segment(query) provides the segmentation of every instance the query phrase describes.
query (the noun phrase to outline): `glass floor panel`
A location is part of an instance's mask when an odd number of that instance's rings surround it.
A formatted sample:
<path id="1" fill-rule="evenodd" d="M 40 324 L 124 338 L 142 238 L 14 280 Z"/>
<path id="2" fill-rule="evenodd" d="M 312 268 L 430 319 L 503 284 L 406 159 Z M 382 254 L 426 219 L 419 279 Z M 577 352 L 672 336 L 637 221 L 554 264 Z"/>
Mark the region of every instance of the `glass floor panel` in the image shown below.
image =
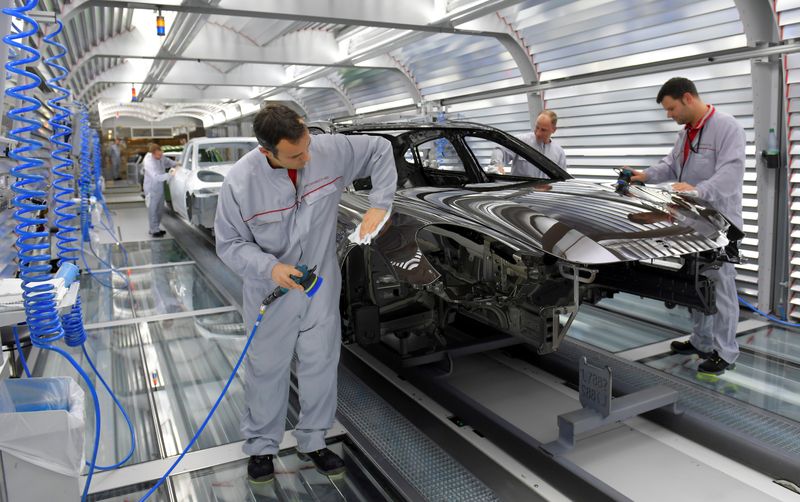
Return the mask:
<path id="1" fill-rule="evenodd" d="M 196 265 L 190 264 L 149 269 L 135 269 L 126 271 L 130 279 L 130 286 L 136 316 L 141 317 L 227 306 L 229 304 L 205 278 Z"/>
<path id="2" fill-rule="evenodd" d="M 624 293 L 617 293 L 614 297 L 601 300 L 597 305 L 602 308 L 652 323 L 656 323 L 674 330 L 688 333 L 692 332 L 693 326 L 691 315 L 686 307 L 678 306 L 671 309 L 667 308 L 663 302 Z"/>
<path id="3" fill-rule="evenodd" d="M 260 501 L 367 501 L 388 500 L 386 494 L 378 490 L 374 485 L 374 480 L 367 478 L 349 448 L 341 443 L 334 443 L 328 447 L 342 457 L 349 469 L 344 475 L 332 478 L 319 474 L 310 462 L 302 462 L 294 453 L 284 454 L 275 459 L 275 481 L 261 485 L 251 485 L 246 478 L 247 459 L 172 477 L 175 494 L 178 500 L 218 501 L 223 502 Z"/>
<path id="4" fill-rule="evenodd" d="M 157 481 L 142 483 L 134 486 L 130 486 L 95 494 L 89 496 L 88 500 L 94 502 L 131 502 L 140 500 Z M 166 482 L 156 490 L 154 494 L 147 499 L 150 502 L 170 502 L 167 484 Z"/>
<path id="5" fill-rule="evenodd" d="M 624 323 L 620 323 L 618 316 L 596 308 L 587 308 L 581 306 L 578 314 L 567 332 L 567 336 L 602 349 L 615 353 L 670 339 L 675 337 L 675 333 L 652 325 L 645 325 L 629 319 Z M 566 321 L 566 316 L 562 316 L 562 322 Z"/>
<path id="6" fill-rule="evenodd" d="M 131 419 L 136 437 L 136 448 L 127 465 L 159 458 L 158 447 L 153 429 L 152 411 L 146 389 L 144 368 L 141 360 L 138 331 L 136 325 L 121 326 L 87 331 L 86 349 L 100 374 L 112 389 Z M 72 355 L 90 377 L 97 390 L 101 412 L 101 436 L 97 464 L 106 466 L 116 463 L 125 457 L 130 449 L 130 435 L 127 423 L 107 391 L 91 369 L 81 348 L 75 348 L 59 345 Z M 69 376 L 79 383 L 85 392 L 86 429 L 85 455 L 88 460 L 92 457 L 95 421 L 92 399 L 83 380 L 66 358 L 54 352 L 42 351 L 33 370 L 34 376 Z"/>
<path id="7" fill-rule="evenodd" d="M 92 324 L 122 319 L 130 319 L 134 315 L 132 305 L 131 296 L 121 277 L 110 272 L 94 272 L 93 277 L 84 273 L 80 277 L 80 293 L 84 324 Z M 113 286 L 112 290 L 107 286 Z"/>
<path id="8" fill-rule="evenodd" d="M 757 353 L 780 357 L 786 360 L 800 365 L 800 332 L 775 325 L 771 325 L 749 331 L 737 337 L 741 349 L 746 350 L 751 350 Z"/>
<path id="9" fill-rule="evenodd" d="M 148 373 L 151 377 L 150 385 L 153 390 L 167 456 L 180 453 L 202 423 L 225 384 L 246 340 L 241 318 L 237 312 L 204 316 L 149 322 L 143 335 Z M 214 416 L 192 449 L 197 450 L 241 440 L 239 425 L 244 403 L 244 392 L 241 373 L 234 380 Z"/>
<path id="10" fill-rule="evenodd" d="M 121 247 L 114 243 L 102 244 L 95 247 L 98 257 L 95 257 L 90 253 L 86 254 L 86 260 L 90 267 L 98 269 L 106 268 L 110 265 L 116 268 L 124 268 L 135 266 L 191 261 L 190 257 L 178 244 L 174 239 L 160 239 L 147 241 L 127 242 Z M 107 263 L 101 263 L 99 257 Z"/>
<path id="11" fill-rule="evenodd" d="M 719 376 L 698 374 L 696 370 L 701 360 L 696 355 L 689 356 L 676 354 L 643 361 L 648 365 L 702 386 L 796 421 L 800 421 L 800 370 L 796 365 L 765 358 L 742 352 L 736 362 L 735 369 L 727 371 Z"/>

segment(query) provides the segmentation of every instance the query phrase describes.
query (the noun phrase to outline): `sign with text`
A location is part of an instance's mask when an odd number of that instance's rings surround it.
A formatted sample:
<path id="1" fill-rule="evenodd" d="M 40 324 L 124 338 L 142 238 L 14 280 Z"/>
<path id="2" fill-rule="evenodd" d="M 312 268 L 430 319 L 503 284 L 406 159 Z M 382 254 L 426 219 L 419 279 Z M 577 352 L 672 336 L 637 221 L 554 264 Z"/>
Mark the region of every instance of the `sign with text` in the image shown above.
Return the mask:
<path id="1" fill-rule="evenodd" d="M 609 416 L 612 396 L 612 381 L 611 368 L 607 366 L 605 367 L 594 366 L 588 362 L 586 357 L 581 357 L 579 365 L 579 388 L 580 402 L 583 407 L 591 409 L 605 417 Z"/>

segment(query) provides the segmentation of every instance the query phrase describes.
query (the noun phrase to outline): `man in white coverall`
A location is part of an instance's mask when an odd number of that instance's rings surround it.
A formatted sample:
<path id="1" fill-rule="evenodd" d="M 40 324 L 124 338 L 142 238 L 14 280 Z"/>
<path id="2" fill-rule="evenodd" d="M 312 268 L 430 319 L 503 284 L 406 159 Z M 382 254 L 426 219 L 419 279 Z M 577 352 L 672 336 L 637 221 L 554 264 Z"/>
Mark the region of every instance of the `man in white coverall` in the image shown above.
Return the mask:
<path id="1" fill-rule="evenodd" d="M 115 138 L 113 143 L 108 147 L 108 154 L 110 165 L 110 177 L 115 180 L 120 180 L 120 170 L 122 147 L 120 138 Z"/>
<path id="2" fill-rule="evenodd" d="M 373 187 L 369 196 L 371 206 L 362 219 L 361 236 L 374 232 L 391 206 L 396 188 L 397 173 L 390 141 L 376 136 L 311 135 L 299 115 L 285 105 L 268 105 L 254 117 L 254 134 L 261 145 L 247 154 L 234 165 L 221 188 L 215 221 L 216 249 L 220 259 L 243 278 L 243 305 L 245 327 L 254 325 L 262 300 L 279 285 L 291 290 L 268 308 L 248 351 L 245 363 L 245 407 L 240 427 L 245 441 L 243 451 L 249 455 L 248 478 L 255 483 L 271 482 L 274 475 L 273 459 L 283 438 L 289 391 L 290 364 L 295 353 L 301 412 L 294 431 L 301 460 L 311 460 L 320 472 L 330 476 L 344 472 L 344 462 L 325 446 L 325 433 L 333 424 L 337 400 L 337 370 L 340 346 L 340 320 L 339 305 L 341 278 L 336 252 L 337 209 L 343 190 L 356 179 L 370 176 Z M 295 265 L 316 266 L 323 282 L 318 292 L 310 299 L 292 278 L 301 276 Z"/>
<path id="3" fill-rule="evenodd" d="M 164 157 L 160 145 L 152 142 L 149 146 L 149 153 L 143 158 L 144 172 L 143 188 L 146 195 L 148 209 L 149 229 L 150 236 L 161 237 L 165 236 L 165 231 L 160 229 L 160 224 L 164 209 L 164 193 L 163 182 L 167 180 L 174 172 L 175 162 L 168 158 Z M 170 168 L 169 172 L 165 172 L 166 168 Z"/>
<path id="4" fill-rule="evenodd" d="M 564 150 L 550 138 L 556 130 L 557 114 L 551 110 L 543 110 L 537 118 L 533 132 L 523 134 L 517 137 L 557 164 L 563 169 L 567 168 L 566 156 Z M 549 175 L 544 174 L 540 169 L 505 148 L 497 148 L 494 152 L 492 158 L 492 165 L 499 174 L 510 174 L 516 176 L 523 176 L 541 178 L 549 178 Z"/>
<path id="5" fill-rule="evenodd" d="M 685 78 L 675 77 L 666 82 L 659 91 L 656 101 L 664 108 L 668 117 L 685 126 L 679 133 L 672 151 L 655 165 L 643 171 L 635 171 L 632 180 L 653 183 L 673 181 L 672 189 L 678 192 L 695 192 L 698 197 L 708 202 L 737 228 L 742 229 L 742 191 L 745 168 L 745 132 L 735 118 L 718 110 L 702 101 L 693 82 Z M 692 314 L 694 325 L 693 333 L 688 341 L 671 343 L 671 350 L 683 354 L 697 354 L 705 359 L 698 367 L 699 372 L 720 375 L 727 369 L 732 369 L 739 354 L 739 348 L 736 338 L 739 310 L 735 278 L 736 272 L 733 263 L 724 263 L 720 269 L 704 273 L 715 282 L 717 314 L 707 316 L 696 311 Z"/>

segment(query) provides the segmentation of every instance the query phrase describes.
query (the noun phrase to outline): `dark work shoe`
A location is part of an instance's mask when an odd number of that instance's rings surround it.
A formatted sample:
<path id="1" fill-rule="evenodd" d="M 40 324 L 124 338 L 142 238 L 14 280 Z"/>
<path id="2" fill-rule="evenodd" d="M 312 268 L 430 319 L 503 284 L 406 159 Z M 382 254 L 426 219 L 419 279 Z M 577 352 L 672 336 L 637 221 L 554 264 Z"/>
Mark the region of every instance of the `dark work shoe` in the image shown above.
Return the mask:
<path id="1" fill-rule="evenodd" d="M 703 358 L 707 358 L 711 356 L 710 353 L 701 351 L 692 345 L 689 340 L 683 342 L 673 341 L 670 345 L 671 350 L 676 353 L 681 354 L 696 354 Z"/>
<path id="2" fill-rule="evenodd" d="M 326 448 L 312 452 L 306 453 L 297 451 L 297 454 L 300 459 L 304 461 L 312 461 L 316 467 L 317 471 L 327 476 L 332 476 L 344 473 L 346 469 L 343 460 L 333 452 Z"/>
<path id="3" fill-rule="evenodd" d="M 715 350 L 713 354 L 700 364 L 698 368 L 698 372 L 716 375 L 720 375 L 725 372 L 726 369 L 735 369 L 735 363 L 729 363 L 720 357 Z"/>
<path id="4" fill-rule="evenodd" d="M 160 230 L 160 231 L 153 233 L 150 234 L 151 236 L 156 237 L 161 237 L 165 236 L 166 232 L 164 230 Z"/>
<path id="5" fill-rule="evenodd" d="M 249 481 L 259 483 L 271 482 L 274 478 L 273 455 L 256 455 L 250 457 L 247 469 Z"/>

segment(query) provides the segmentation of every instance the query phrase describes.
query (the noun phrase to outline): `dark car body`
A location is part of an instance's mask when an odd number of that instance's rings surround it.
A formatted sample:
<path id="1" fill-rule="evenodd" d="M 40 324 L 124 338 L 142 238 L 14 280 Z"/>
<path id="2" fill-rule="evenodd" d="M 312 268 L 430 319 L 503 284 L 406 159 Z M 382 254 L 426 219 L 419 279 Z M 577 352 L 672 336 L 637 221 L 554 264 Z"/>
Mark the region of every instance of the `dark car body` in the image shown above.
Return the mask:
<path id="1" fill-rule="evenodd" d="M 456 316 L 476 320 L 535 345 L 541 354 L 555 350 L 582 301 L 592 303 L 621 291 L 714 313 L 714 284 L 701 274 L 707 267 L 719 267 L 729 222 L 701 201 L 654 188 L 633 186 L 619 194 L 613 186 L 577 180 L 526 144 L 503 131 L 472 123 L 434 123 L 430 124 L 375 124 L 339 128 L 339 134 L 377 134 L 392 141 L 398 172 L 398 187 L 389 221 L 370 247 L 354 247 L 346 239 L 368 207 L 369 180 L 358 180 L 342 197 L 338 219 L 339 255 L 343 269 L 342 309 L 346 335 L 364 345 L 392 339 L 395 348 L 411 345 L 424 348 L 443 344 L 441 334 Z M 498 148 L 527 160 L 542 172 L 540 179 L 491 174 L 490 159 Z"/>

